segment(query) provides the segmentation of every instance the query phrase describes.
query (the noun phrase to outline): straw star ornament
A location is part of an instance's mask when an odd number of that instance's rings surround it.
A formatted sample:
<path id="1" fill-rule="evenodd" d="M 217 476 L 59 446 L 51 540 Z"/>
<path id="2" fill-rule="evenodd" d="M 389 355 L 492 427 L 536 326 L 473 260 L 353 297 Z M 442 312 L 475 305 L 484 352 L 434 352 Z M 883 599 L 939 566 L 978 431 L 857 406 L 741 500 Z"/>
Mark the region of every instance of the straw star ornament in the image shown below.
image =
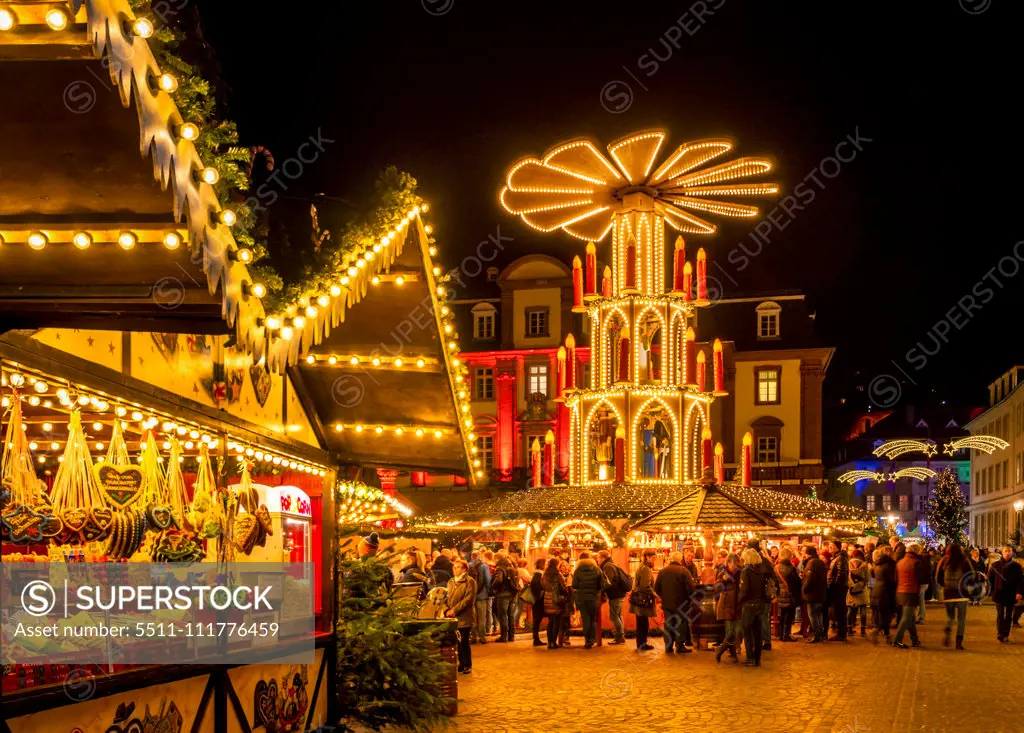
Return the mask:
<path id="1" fill-rule="evenodd" d="M 667 132 L 655 130 L 636 133 L 609 144 L 606 157 L 594 142 L 586 139 L 571 140 L 556 146 L 539 159 L 530 157 L 516 162 L 510 170 L 499 197 L 504 208 L 535 229 L 547 232 L 560 228 L 569 235 L 587 241 L 601 241 L 612 228 L 615 216 L 634 207 L 634 193 L 651 198 L 655 211 L 679 232 L 695 234 L 713 234 L 717 228 L 705 215 L 745 218 L 758 216 L 758 207 L 725 200 L 730 198 L 772 195 L 779 191 L 778 184 L 746 181 L 771 171 L 772 163 L 764 158 L 749 157 L 708 165 L 733 150 L 733 143 L 724 139 L 707 139 L 683 143 L 668 156 L 660 159 Z"/>

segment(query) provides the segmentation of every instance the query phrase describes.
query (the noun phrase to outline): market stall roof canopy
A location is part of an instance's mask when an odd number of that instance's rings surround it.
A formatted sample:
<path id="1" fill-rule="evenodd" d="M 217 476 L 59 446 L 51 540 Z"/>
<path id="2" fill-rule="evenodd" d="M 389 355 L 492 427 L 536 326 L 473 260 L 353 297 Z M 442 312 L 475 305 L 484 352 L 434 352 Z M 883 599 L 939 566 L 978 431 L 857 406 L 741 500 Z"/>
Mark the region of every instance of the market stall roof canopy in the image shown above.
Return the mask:
<path id="1" fill-rule="evenodd" d="M 665 485 L 609 484 L 601 486 L 576 487 L 558 486 L 508 492 L 494 498 L 473 502 L 416 519 L 418 525 L 445 527 L 460 523 L 474 523 L 499 520 L 510 521 L 583 517 L 601 519 L 642 519 L 630 527 L 659 533 L 666 527 L 716 529 L 735 528 L 798 532 L 801 526 L 839 526 L 860 527 L 875 523 L 875 517 L 861 509 L 761 488 L 735 485 Z"/>
<path id="2" fill-rule="evenodd" d="M 387 273 L 381 274 L 343 320 L 291 370 L 295 384 L 308 392 L 312 406 L 320 419 L 328 446 L 346 462 L 472 474 L 470 433 L 473 423 L 468 409 L 468 385 L 461 378 L 461 362 L 449 353 L 454 334 L 445 334 L 439 312 L 438 287 L 428 266 L 430 245 L 421 226 L 409 226 L 402 232 L 397 256 Z"/>
<path id="3" fill-rule="evenodd" d="M 656 532 L 683 527 L 700 527 L 704 529 L 720 529 L 733 528 L 752 529 L 758 526 L 776 530 L 786 529 L 798 533 L 802 526 L 818 527 L 823 525 L 858 529 L 876 522 L 875 515 L 858 508 L 758 487 L 746 487 L 734 484 L 716 485 L 711 484 L 697 487 L 679 500 L 632 525 L 632 529 L 642 529 L 649 532 Z"/>
<path id="4" fill-rule="evenodd" d="M 262 311 L 257 300 L 246 296 L 247 269 L 231 255 L 238 250 L 227 225 L 218 219 L 223 210 L 204 167 L 170 92 L 178 80 L 160 72 L 145 38 L 131 30 L 129 6 L 122 0 L 92 0 L 65 5 L 50 3 L 17 3 L 3 6 L 12 27 L 0 34 L 0 96 L 7 101 L 0 119 L 4 195 L 0 203 L 0 321 L 12 329 L 48 326 L 101 327 L 105 319 L 118 317 L 118 329 L 226 333 L 233 324 L 245 329 Z"/>

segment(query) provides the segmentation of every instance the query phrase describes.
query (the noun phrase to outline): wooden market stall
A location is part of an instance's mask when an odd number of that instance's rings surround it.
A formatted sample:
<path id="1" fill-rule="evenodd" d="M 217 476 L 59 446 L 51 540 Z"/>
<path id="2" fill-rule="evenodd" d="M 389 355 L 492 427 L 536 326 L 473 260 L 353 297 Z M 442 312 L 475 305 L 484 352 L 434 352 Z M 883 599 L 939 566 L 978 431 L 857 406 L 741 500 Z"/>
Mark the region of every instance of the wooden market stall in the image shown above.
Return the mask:
<path id="1" fill-rule="evenodd" d="M 4 668 L 5 729 L 17 733 L 47 729 L 192 731 L 312 728 L 328 722 L 329 686 L 334 677 L 334 564 L 339 526 L 399 527 L 412 511 L 392 491 L 359 483 L 381 467 L 446 471 L 469 483 L 476 479 L 465 381 L 434 242 L 412 179 L 401 177 L 361 226 L 336 229 L 330 256 L 303 270 L 301 281 L 279 283 L 258 233 L 261 223 L 242 190 L 258 154 L 240 146 L 233 124 L 212 114 L 211 85 L 174 50 L 190 41 L 146 0 L 12 1 L 0 4 L 0 96 L 8 101 L 0 118 L 0 155 L 4 168 L 4 194 L 0 203 L 0 430 L 18 458 L 4 457 L 4 473 L 17 464 L 17 492 L 5 490 L 3 561 L 7 563 L 166 559 L 184 562 L 219 556 L 233 543 L 240 558 L 315 564 L 316 659 L 310 664 L 242 665 L 33 665 L 30 660 Z M 51 504 L 73 474 L 81 486 L 92 486 L 92 468 L 121 462 L 164 477 L 167 503 L 143 518 L 143 512 L 110 505 L 111 494 L 83 495 L 72 508 Z M 218 523 L 233 532 L 236 519 L 254 532 L 234 542 L 193 520 L 201 486 L 235 507 L 252 482 L 251 505 Z M 138 532 L 110 520 L 108 511 L 137 519 Z M 383 335 L 397 328 L 399 345 L 381 352 Z M 357 307 L 362 318 L 345 319 Z"/>

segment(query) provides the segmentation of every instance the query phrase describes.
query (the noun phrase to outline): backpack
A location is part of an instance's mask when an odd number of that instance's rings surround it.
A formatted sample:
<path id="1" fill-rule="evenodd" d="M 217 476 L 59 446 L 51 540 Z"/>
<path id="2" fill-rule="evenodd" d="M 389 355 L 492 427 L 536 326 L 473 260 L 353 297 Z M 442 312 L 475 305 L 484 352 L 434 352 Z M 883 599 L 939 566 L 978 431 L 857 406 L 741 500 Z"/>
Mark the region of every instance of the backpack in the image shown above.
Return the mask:
<path id="1" fill-rule="evenodd" d="M 632 590 L 633 586 L 632 578 L 621 568 L 613 563 L 615 570 L 615 578 L 609 584 L 608 589 L 620 594 L 624 596 Z"/>

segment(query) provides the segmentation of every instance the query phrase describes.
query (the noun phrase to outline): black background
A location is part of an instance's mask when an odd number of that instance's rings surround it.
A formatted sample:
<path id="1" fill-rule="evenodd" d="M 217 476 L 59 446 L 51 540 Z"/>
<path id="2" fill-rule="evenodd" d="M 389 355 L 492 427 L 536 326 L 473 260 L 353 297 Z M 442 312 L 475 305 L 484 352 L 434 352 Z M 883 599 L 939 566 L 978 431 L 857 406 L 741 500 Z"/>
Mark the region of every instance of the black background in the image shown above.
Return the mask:
<path id="1" fill-rule="evenodd" d="M 604 143 L 635 130 L 665 126 L 673 146 L 688 138 L 728 135 L 738 140 L 737 155 L 771 154 L 778 163 L 775 177 L 787 193 L 855 129 L 872 140 L 763 251 L 727 288 L 727 294 L 765 288 L 806 290 L 822 341 L 839 348 L 825 384 L 831 397 L 866 403 L 864 388 L 877 373 L 898 373 L 891 360 L 908 370 L 924 394 L 907 389 L 905 399 L 982 405 L 987 383 L 1024 357 L 1021 346 L 1024 269 L 1005 284 L 919 372 L 910 371 L 905 354 L 920 340 L 932 349 L 928 331 L 1024 237 L 1018 214 L 1021 195 L 1020 94 L 1019 3 L 1001 0 L 860 3 L 708 0 L 715 13 L 697 21 L 689 3 L 509 2 L 474 0 L 439 2 L 424 0 L 273 4 L 196 0 L 207 39 L 220 59 L 230 115 L 238 121 L 244 144 L 268 146 L 280 162 L 317 131 L 337 141 L 289 187 L 288 195 L 356 196 L 370 188 L 378 172 L 391 163 L 417 177 L 446 265 L 451 266 L 497 229 L 515 239 L 515 254 L 556 247 L 577 250 L 579 244 L 560 233 L 537 235 L 498 207 L 497 194 L 508 166 L 522 155 L 538 154 L 566 138 L 589 135 Z M 637 60 L 652 48 L 664 59 L 663 35 L 688 11 L 686 32 L 655 74 L 646 77 Z M 602 89 L 614 79 L 630 83 L 634 94 L 629 110 L 614 115 L 601 106 Z M 750 222 L 727 225 L 706 245 L 713 261 L 748 237 Z M 625 65 L 647 89 L 628 77 Z"/>

